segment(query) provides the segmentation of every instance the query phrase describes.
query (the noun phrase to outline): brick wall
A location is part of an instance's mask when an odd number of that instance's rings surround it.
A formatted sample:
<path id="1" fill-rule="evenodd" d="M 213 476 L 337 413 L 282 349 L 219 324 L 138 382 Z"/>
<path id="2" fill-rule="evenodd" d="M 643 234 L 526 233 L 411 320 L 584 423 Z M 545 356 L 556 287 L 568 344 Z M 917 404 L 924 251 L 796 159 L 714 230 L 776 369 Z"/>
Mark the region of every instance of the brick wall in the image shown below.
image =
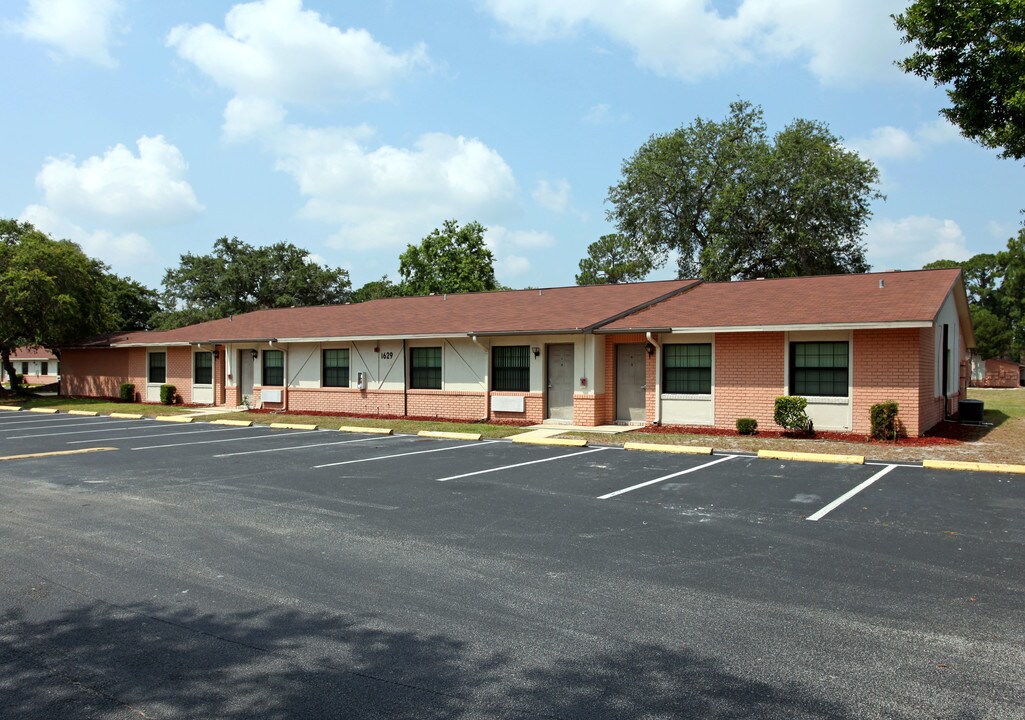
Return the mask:
<path id="1" fill-rule="evenodd" d="M 897 401 L 900 419 L 909 435 L 916 436 L 922 432 L 923 420 L 920 415 L 921 387 L 923 383 L 931 389 L 933 382 L 933 371 L 930 359 L 922 360 L 922 329 L 905 329 L 855 330 L 853 337 L 853 378 L 852 433 L 869 434 L 871 427 L 870 417 L 871 405 L 886 401 Z M 931 329 L 928 343 L 931 350 Z"/>
<path id="2" fill-rule="evenodd" d="M 119 397 L 121 383 L 136 382 L 137 393 L 145 389 L 131 375 L 130 358 L 130 351 L 126 349 L 69 350 L 62 351 L 62 380 L 61 393 L 65 395 L 91 397 Z"/>
<path id="3" fill-rule="evenodd" d="M 490 418 L 496 420 L 520 420 L 538 424 L 544 421 L 544 394 L 539 392 L 532 393 L 501 391 L 491 391 L 489 395 L 493 398 L 497 396 L 524 396 L 524 412 L 497 412 L 492 409 L 493 404 L 489 403 Z"/>
<path id="4" fill-rule="evenodd" d="M 714 395 L 715 399 L 715 427 L 734 428 L 737 418 L 748 417 L 756 419 L 760 428 L 776 428 L 773 418 L 775 398 L 784 393 L 784 361 L 785 351 L 783 332 L 753 332 L 749 333 L 718 333 L 715 339 Z"/>

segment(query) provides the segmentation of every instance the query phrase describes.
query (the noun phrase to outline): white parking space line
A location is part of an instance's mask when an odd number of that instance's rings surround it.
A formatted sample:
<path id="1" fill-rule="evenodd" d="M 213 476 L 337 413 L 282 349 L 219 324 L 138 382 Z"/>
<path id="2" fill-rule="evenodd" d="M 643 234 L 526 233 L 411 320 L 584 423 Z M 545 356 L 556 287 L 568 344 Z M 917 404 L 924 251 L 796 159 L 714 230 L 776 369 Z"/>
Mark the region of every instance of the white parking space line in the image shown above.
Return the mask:
<path id="1" fill-rule="evenodd" d="M 602 451 L 609 449 L 603 447 L 574 453 L 524 462 L 456 475 L 435 479 L 439 482 L 442 482 L 501 471 L 530 465 L 555 461 L 562 460 Z"/>
<path id="2" fill-rule="evenodd" d="M 164 448 L 228 442 L 239 442 L 249 440 L 255 440 L 271 438 L 282 438 L 321 432 L 320 430 L 311 430 L 309 431 L 287 432 L 279 435 L 274 433 L 266 433 L 255 437 L 239 438 L 231 438 L 168 444 L 132 448 L 132 450 L 147 450 Z M 235 428 L 227 428 L 226 430 L 237 429 Z M 250 428 L 237 428 L 240 429 L 252 429 Z M 209 432 L 217 432 L 213 430 Z"/>
<path id="3" fill-rule="evenodd" d="M 221 458 L 264 453 L 276 452 L 301 449 L 359 443 L 375 440 L 385 440 L 403 437 L 394 435 L 389 436 L 381 435 L 375 435 L 370 437 L 323 443 L 317 443 L 295 446 L 290 446 L 279 448 L 266 448 L 258 450 L 229 453 L 214 455 L 215 458 Z"/>
<path id="4" fill-rule="evenodd" d="M 32 420 L 6 423 L 0 426 L 4 430 L 16 428 L 14 427 L 25 429 L 24 426 L 36 426 L 40 425 L 47 426 L 63 427 L 69 424 L 82 425 L 99 421 L 106 420 L 106 418 L 97 417 L 95 418 L 80 418 L 55 415 L 43 420 Z M 64 422 L 69 420 L 70 423 Z"/>
<path id="5" fill-rule="evenodd" d="M 167 432 L 143 435 L 126 436 L 110 438 L 105 438 L 102 440 L 111 442 L 115 441 L 134 439 L 150 439 L 158 437 L 177 436 L 181 435 L 245 430 L 250 428 L 234 427 L 226 428 L 215 428 L 199 430 L 184 430 L 176 432 Z M 97 442 L 96 439 L 67 441 L 67 444 L 76 444 Z M 140 428 L 141 430 L 148 429 L 167 429 L 166 425 L 161 424 L 150 428 Z"/>
<path id="6" fill-rule="evenodd" d="M 698 466 L 657 478 L 629 487 L 606 494 L 597 498 L 602 500 L 609 499 L 628 492 L 670 479 L 698 471 L 720 463 L 734 459 L 738 456 L 732 455 L 728 455 L 718 459 Z"/>
<path id="7" fill-rule="evenodd" d="M 314 469 L 318 469 L 343 465 L 404 457 L 416 455 L 481 447 L 498 442 L 497 440 L 491 440 L 474 443 L 467 443 L 462 445 L 450 446 L 428 450 L 416 451 L 405 453 L 343 461 L 314 466 Z"/>
<path id="8" fill-rule="evenodd" d="M 117 427 L 99 430 L 84 430 L 56 432 L 36 432 L 30 435 L 12 436 L 5 438 L 9 440 L 18 439 L 26 439 L 70 435 L 103 432 L 113 432 L 124 431 L 128 428 L 122 427 Z M 121 422 L 106 423 L 105 425 L 124 425 L 133 423 L 137 423 L 140 421 L 125 421 Z M 63 425 L 55 427 L 81 427 L 81 425 Z M 29 432 L 22 428 L 21 432 Z"/>
<path id="9" fill-rule="evenodd" d="M 849 491 L 827 505 L 812 515 L 805 518 L 810 521 L 817 521 L 874 483 L 879 479 L 897 467 L 897 465 L 888 465 L 868 479 Z"/>

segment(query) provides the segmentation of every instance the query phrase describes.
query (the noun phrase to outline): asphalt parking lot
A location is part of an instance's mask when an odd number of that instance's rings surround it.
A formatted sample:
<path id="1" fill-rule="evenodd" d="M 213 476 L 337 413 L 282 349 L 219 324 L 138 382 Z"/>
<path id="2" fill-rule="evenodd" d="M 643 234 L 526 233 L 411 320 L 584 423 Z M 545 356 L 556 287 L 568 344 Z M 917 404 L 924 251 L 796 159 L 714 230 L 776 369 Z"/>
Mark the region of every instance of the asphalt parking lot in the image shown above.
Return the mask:
<path id="1" fill-rule="evenodd" d="M 782 462 L 737 455 L 687 456 L 632 452 L 601 446 L 573 448 L 385 436 L 21 413 L 0 413 L 0 455 L 41 455 L 0 462 L 0 716 L 7 718 L 90 717 L 707 718 L 1018 718 L 1025 701 L 1025 476 L 939 471 L 888 463 L 857 465 Z"/>

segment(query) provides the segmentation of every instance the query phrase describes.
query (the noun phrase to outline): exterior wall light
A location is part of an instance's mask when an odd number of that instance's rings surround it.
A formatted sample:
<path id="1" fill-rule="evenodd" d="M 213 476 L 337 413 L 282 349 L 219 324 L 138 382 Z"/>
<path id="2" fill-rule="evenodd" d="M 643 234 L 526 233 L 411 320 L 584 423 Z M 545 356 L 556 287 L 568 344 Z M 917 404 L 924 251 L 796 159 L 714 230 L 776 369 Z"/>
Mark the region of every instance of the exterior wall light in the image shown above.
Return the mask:
<path id="1" fill-rule="evenodd" d="M 536 346 L 535 346 L 531 348 L 531 351 L 535 359 L 539 358 L 540 354 L 540 348 Z"/>

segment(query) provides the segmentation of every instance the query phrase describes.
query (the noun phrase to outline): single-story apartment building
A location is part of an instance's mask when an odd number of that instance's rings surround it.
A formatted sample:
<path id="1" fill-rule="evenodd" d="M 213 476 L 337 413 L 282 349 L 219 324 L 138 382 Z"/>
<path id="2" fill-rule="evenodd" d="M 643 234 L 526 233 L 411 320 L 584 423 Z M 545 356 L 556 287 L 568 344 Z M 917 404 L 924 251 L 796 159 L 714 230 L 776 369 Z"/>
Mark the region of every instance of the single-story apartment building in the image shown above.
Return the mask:
<path id="1" fill-rule="evenodd" d="M 974 339 L 960 270 L 944 269 L 713 283 L 683 280 L 382 299 L 358 304 L 263 310 L 167 331 L 114 333 L 61 349 L 64 394 L 116 397 L 121 383 L 135 383 L 140 400 L 157 402 L 161 383 L 172 383 L 185 403 L 374 415 L 378 414 L 470 420 L 501 419 L 592 425 L 620 422 L 733 428 L 739 417 L 754 417 L 762 428 L 771 428 L 775 396 L 805 395 L 816 429 L 866 433 L 871 404 L 896 399 L 906 431 L 917 436 L 955 410 L 968 382 L 967 358 Z"/>
<path id="2" fill-rule="evenodd" d="M 1001 388 L 1016 388 L 1025 384 L 1025 365 L 1014 361 L 1000 358 L 990 358 L 973 364 L 972 387 Z"/>
<path id="3" fill-rule="evenodd" d="M 22 382 L 26 384 L 41 385 L 56 383 L 59 378 L 59 365 L 56 355 L 51 351 L 42 347 L 21 346 L 11 353 L 10 359 L 16 370 L 22 377 Z M 5 382 L 9 382 L 6 372 L 0 366 L 0 378 Z"/>

